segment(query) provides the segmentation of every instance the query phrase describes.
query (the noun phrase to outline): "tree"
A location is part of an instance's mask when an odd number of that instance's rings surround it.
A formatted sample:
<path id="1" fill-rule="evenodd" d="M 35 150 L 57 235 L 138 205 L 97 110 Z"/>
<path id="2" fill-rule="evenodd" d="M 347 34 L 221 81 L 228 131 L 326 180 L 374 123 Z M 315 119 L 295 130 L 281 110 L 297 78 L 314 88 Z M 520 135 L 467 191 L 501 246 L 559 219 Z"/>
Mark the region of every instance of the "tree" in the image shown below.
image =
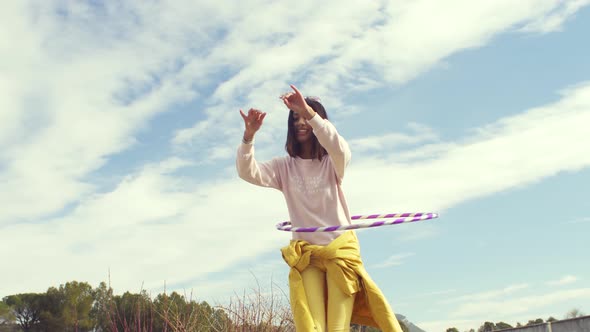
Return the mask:
<path id="1" fill-rule="evenodd" d="M 16 318 L 14 315 L 13 311 L 10 306 L 3 301 L 0 301 L 0 326 L 2 325 L 9 324 L 14 322 Z"/>
<path id="2" fill-rule="evenodd" d="M 535 325 L 544 323 L 544 320 L 540 318 L 538 318 L 534 320 L 529 320 L 527 324 L 525 326 Z"/>
<path id="3" fill-rule="evenodd" d="M 163 293 L 157 295 L 153 302 L 153 307 L 156 313 L 155 319 L 158 326 L 175 326 L 180 318 L 181 313 L 183 309 L 186 304 L 186 302 L 182 296 L 175 292 L 173 292 L 170 294 Z"/>
<path id="4" fill-rule="evenodd" d="M 496 323 L 496 330 L 509 329 L 514 327 L 511 325 L 502 321 L 503 322 L 500 322 Z"/>
<path id="5" fill-rule="evenodd" d="M 554 322 L 558 321 L 557 319 L 551 316 L 545 321 L 548 322 Z"/>
<path id="6" fill-rule="evenodd" d="M 110 318 L 113 330 L 118 331 L 140 331 L 149 330 L 149 326 L 153 326 L 155 316 L 152 303 L 150 298 L 146 292 L 144 290 L 139 294 L 133 294 L 129 292 L 125 292 L 122 296 L 113 296 L 113 307 L 110 313 Z"/>
<path id="7" fill-rule="evenodd" d="M 18 324 L 24 331 L 30 331 L 40 323 L 41 306 L 42 296 L 41 294 L 31 293 L 25 293 L 23 294 L 11 295 L 4 298 L 2 301 L 12 308 Z"/>
<path id="8" fill-rule="evenodd" d="M 583 314 L 578 308 L 574 308 L 569 311 L 568 312 L 565 316 L 566 319 L 575 318 L 584 316 L 584 312 Z"/>
<path id="9" fill-rule="evenodd" d="M 44 295 L 41 304 L 40 324 L 40 329 L 44 331 L 65 331 L 66 327 L 62 315 L 65 299 L 64 301 L 64 296 L 56 287 L 50 287 Z"/>
<path id="10" fill-rule="evenodd" d="M 113 318 L 112 314 L 116 311 L 115 309 L 116 305 L 113 299 L 113 292 L 112 288 L 108 287 L 105 282 L 101 282 L 98 287 L 94 291 L 94 303 L 90 313 L 91 320 L 94 322 L 94 330 L 99 332 L 108 331 L 112 329 Z"/>
<path id="11" fill-rule="evenodd" d="M 457 328 L 453 327 L 451 328 L 449 328 L 445 331 L 448 332 L 459 332 L 459 330 Z"/>
<path id="12" fill-rule="evenodd" d="M 63 294 L 64 303 L 63 304 L 62 318 L 66 326 L 72 328 L 74 332 L 77 332 L 81 330 L 88 330 L 92 328 L 94 324 L 91 320 L 90 314 L 94 300 L 94 295 L 93 288 L 88 283 L 72 281 L 60 286 L 59 293 Z"/>
<path id="13" fill-rule="evenodd" d="M 493 322 L 485 322 L 478 330 L 478 332 L 490 332 L 495 330 L 495 326 Z"/>

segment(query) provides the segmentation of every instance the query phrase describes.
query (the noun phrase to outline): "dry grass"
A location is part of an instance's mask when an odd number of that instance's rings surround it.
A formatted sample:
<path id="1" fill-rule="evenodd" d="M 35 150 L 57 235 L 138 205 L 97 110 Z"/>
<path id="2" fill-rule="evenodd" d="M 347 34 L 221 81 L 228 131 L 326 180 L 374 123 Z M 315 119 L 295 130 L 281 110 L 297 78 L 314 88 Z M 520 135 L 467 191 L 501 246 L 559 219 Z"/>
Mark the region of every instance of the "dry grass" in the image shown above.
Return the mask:
<path id="1" fill-rule="evenodd" d="M 257 282 L 257 288 L 248 293 L 244 292 L 241 296 L 234 295 L 231 299 L 229 305 L 221 307 L 228 314 L 229 318 L 233 325 L 225 327 L 226 329 L 221 331 L 242 332 L 286 332 L 295 331 L 293 319 L 288 300 L 288 295 L 281 288 L 272 283 L 269 293 L 262 293 L 259 285 Z"/>
<path id="2" fill-rule="evenodd" d="M 105 329 L 111 332 L 288 332 L 295 331 L 292 315 L 286 293 L 276 285 L 272 284 L 269 292 L 264 293 L 257 282 L 257 287 L 240 295 L 234 294 L 229 300 L 227 304 L 212 306 L 205 302 L 198 303 L 185 295 L 181 296 L 175 293 L 169 295 L 165 292 L 152 301 L 148 296 L 135 295 L 131 304 L 123 300 L 115 301 L 108 301 L 104 309 L 105 317 L 107 322 Z"/>

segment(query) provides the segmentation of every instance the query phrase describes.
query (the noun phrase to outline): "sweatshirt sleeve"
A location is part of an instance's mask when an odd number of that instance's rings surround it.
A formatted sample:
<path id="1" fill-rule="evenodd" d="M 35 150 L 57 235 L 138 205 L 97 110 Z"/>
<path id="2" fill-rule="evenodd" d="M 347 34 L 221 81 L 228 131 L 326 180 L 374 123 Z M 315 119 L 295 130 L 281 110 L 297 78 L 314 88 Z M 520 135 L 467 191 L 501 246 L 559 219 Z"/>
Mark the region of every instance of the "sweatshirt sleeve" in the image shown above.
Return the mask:
<path id="1" fill-rule="evenodd" d="M 312 126 L 314 133 L 321 145 L 325 148 L 329 155 L 335 168 L 335 171 L 340 181 L 344 178 L 345 169 L 350 161 L 351 157 L 351 152 L 348 144 L 343 137 L 339 135 L 334 125 L 317 114 L 307 122 Z"/>
<path id="2" fill-rule="evenodd" d="M 252 143 L 248 144 L 242 143 L 238 149 L 236 161 L 237 172 L 240 178 L 250 183 L 260 186 L 274 188 L 281 191 L 281 183 L 278 168 L 278 160 L 274 159 L 268 162 L 260 163 L 257 162 L 254 157 L 254 147 Z"/>

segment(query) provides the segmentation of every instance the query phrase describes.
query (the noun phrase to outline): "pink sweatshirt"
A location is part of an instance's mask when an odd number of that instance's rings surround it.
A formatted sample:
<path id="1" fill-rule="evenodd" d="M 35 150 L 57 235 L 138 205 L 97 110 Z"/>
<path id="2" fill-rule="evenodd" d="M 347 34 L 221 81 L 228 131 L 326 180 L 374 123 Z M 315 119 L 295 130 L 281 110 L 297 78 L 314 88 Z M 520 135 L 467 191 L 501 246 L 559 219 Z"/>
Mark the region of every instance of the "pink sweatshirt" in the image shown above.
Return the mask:
<path id="1" fill-rule="evenodd" d="M 338 133 L 333 124 L 316 114 L 312 119 L 308 121 L 320 143 L 329 153 L 321 160 L 286 156 L 276 158 L 264 163 L 258 163 L 254 157 L 254 144 L 241 144 L 238 149 L 236 165 L 240 178 L 255 185 L 274 188 L 282 192 L 286 201 L 292 225 L 296 227 L 309 227 L 343 225 L 350 225 L 350 215 L 341 184 L 345 170 L 351 158 L 351 154 L 348 144 Z M 307 241 L 312 244 L 321 245 L 327 245 L 343 232 L 335 232 L 293 233 L 293 239 Z"/>

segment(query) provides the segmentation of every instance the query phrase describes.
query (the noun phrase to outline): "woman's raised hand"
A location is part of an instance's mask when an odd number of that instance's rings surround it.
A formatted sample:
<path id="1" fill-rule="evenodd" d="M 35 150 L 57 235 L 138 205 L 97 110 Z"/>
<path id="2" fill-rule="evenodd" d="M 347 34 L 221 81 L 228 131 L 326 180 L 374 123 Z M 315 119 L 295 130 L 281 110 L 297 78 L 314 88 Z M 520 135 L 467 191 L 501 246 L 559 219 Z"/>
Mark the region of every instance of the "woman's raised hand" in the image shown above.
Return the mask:
<path id="1" fill-rule="evenodd" d="M 288 108 L 293 111 L 299 113 L 305 112 L 308 106 L 303 95 L 301 93 L 294 85 L 289 85 L 295 92 L 291 92 L 281 95 L 280 98 Z"/>
<path id="2" fill-rule="evenodd" d="M 240 108 L 240 113 L 244 121 L 245 127 L 245 131 L 244 135 L 249 141 L 253 137 L 255 133 L 259 130 L 263 123 L 266 113 L 252 108 L 248 111 L 247 116 Z"/>

